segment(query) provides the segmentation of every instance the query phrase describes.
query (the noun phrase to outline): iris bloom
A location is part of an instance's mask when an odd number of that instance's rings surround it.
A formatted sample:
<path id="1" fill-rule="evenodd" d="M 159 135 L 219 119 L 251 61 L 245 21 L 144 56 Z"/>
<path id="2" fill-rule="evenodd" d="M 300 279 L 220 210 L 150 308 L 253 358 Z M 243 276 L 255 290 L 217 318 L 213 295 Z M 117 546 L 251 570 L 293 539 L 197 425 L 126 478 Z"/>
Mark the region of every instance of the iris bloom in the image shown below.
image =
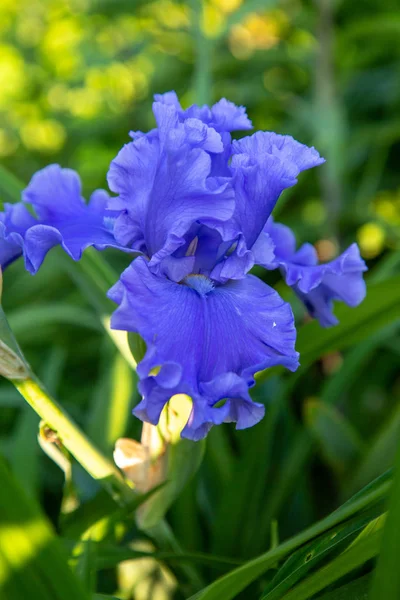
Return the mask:
<path id="1" fill-rule="evenodd" d="M 366 267 L 355 244 L 331 263 L 319 265 L 314 248 L 307 243 L 297 251 L 293 234 L 288 227 L 273 222 L 271 213 L 282 192 L 295 184 L 300 173 L 324 162 L 315 149 L 301 144 L 290 137 L 261 131 L 234 142 L 231 138 L 231 131 L 251 129 L 251 124 L 243 108 L 222 100 L 210 108 L 193 106 L 183 111 L 175 94 L 171 92 L 157 97 L 153 107 L 157 127 L 148 133 L 132 132 L 133 141 L 124 146 L 110 166 L 108 182 L 114 198 L 98 190 L 87 205 L 81 200 L 79 180 L 73 172 L 52 166 L 36 174 L 26 190 L 21 204 L 7 207 L 0 220 L 0 262 L 4 265 L 23 252 L 27 269 L 35 273 L 49 248 L 59 243 L 74 260 L 79 259 L 84 248 L 91 245 L 100 250 L 110 246 L 140 254 L 123 273 L 108 295 L 119 305 L 111 320 L 112 328 L 139 333 L 148 348 L 137 369 L 142 400 L 134 412 L 140 419 L 156 424 L 164 406 L 175 393 L 186 393 L 193 399 L 193 408 L 182 435 L 194 440 L 204 437 L 214 424 L 234 421 L 238 429 L 252 426 L 264 416 L 264 406 L 252 401 L 249 394 L 256 372 L 277 365 L 296 371 L 299 357 L 295 349 L 296 332 L 291 308 L 272 288 L 248 272 L 256 263 L 270 269 L 280 269 L 286 281 L 303 301 L 309 311 L 324 327 L 336 323 L 332 310 L 333 300 L 342 300 L 353 307 L 363 300 L 365 289 L 362 274 Z M 24 206 L 28 201 L 38 217 L 33 217 Z"/>

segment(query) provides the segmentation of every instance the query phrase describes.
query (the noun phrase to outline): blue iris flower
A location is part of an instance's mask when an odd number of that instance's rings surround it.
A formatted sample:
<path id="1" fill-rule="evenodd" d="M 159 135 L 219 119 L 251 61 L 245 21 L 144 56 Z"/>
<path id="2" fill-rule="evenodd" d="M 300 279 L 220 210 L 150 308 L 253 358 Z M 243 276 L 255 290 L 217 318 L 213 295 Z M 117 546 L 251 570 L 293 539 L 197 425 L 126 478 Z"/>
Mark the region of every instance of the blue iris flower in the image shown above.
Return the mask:
<path id="1" fill-rule="evenodd" d="M 23 193 L 23 201 L 16 204 L 5 204 L 5 210 L 0 215 L 0 264 L 3 269 L 20 256 L 24 256 L 26 269 L 34 275 L 40 267 L 48 251 L 56 245 L 61 245 L 65 252 L 75 260 L 79 260 L 84 249 L 92 245 L 100 251 L 110 246 L 130 251 L 116 242 L 112 229 L 117 213 L 107 209 L 109 196 L 105 190 L 98 190 L 93 193 L 87 205 L 81 195 L 81 184 L 78 174 L 69 169 L 62 169 L 57 165 L 50 165 L 36 173 Z"/>
<path id="2" fill-rule="evenodd" d="M 311 316 L 317 319 L 323 327 L 329 327 L 337 324 L 338 320 L 333 313 L 333 300 L 339 300 L 353 307 L 361 303 L 366 294 L 366 288 L 362 273 L 367 270 L 365 263 L 361 258 L 357 244 L 353 243 L 348 249 L 335 259 L 327 263 L 319 264 L 315 248 L 310 244 L 306 243 L 297 250 L 294 233 L 286 225 L 275 223 L 271 216 L 264 229 L 264 233 L 274 243 L 274 258 L 264 256 L 263 265 L 269 269 L 280 268 L 287 284 L 292 287 L 296 294 L 303 302 Z"/>
<path id="3" fill-rule="evenodd" d="M 332 263 L 318 265 L 314 248 L 307 244 L 297 251 L 292 231 L 272 220 L 271 214 L 283 190 L 296 184 L 299 173 L 324 162 L 317 152 L 289 137 L 262 131 L 232 142 L 231 131 L 252 129 L 245 110 L 223 99 L 215 105 L 182 109 L 174 91 L 155 97 L 153 108 L 157 127 L 149 132 L 131 132 L 132 141 L 125 145 L 110 165 L 107 183 L 116 196 L 110 197 L 103 191 L 96 191 L 87 205 L 81 197 L 79 178 L 74 172 L 53 165 L 35 174 L 19 205 L 7 205 L 0 217 L 0 263 L 4 267 L 23 253 L 28 271 L 36 273 L 49 249 L 58 243 L 76 261 L 88 245 L 100 250 L 110 246 L 139 254 L 108 293 L 118 305 L 111 322 L 113 328 L 140 333 L 148 348 L 137 368 L 142 399 L 134 412 L 140 419 L 156 424 L 167 401 L 176 393 L 187 393 L 193 400 L 193 409 L 181 436 L 196 440 L 203 438 L 214 424 L 233 421 L 238 429 L 252 426 L 264 416 L 264 405 L 253 402 L 249 394 L 256 372 L 277 365 L 296 371 L 299 357 L 295 349 L 296 332 L 292 310 L 270 286 L 248 272 L 256 263 L 268 269 L 280 269 L 285 279 L 324 327 L 336 323 L 331 304 L 336 298 L 354 307 L 366 294 L 362 275 L 366 267 L 355 244 Z M 26 209 L 29 204 L 36 216 Z"/>

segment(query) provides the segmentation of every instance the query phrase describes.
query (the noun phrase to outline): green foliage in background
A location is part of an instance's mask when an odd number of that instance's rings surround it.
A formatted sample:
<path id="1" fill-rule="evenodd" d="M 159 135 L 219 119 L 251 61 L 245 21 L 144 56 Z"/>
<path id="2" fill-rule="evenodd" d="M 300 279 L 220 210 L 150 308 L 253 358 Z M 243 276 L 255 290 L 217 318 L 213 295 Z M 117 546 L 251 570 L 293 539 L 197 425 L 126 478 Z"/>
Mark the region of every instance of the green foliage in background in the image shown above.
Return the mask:
<path id="1" fill-rule="evenodd" d="M 86 192 L 104 186 L 108 164 L 128 138 L 128 131 L 152 128 L 151 94 L 176 89 L 184 105 L 218 100 L 222 96 L 246 107 L 256 129 L 271 129 L 316 146 L 328 163 L 317 173 L 305 173 L 297 187 L 286 191 L 278 205 L 278 218 L 294 228 L 300 241 L 312 240 L 325 260 L 356 238 L 369 265 L 367 299 L 358 309 L 338 308 L 340 326 L 326 331 L 306 321 L 302 308 L 294 303 L 299 329 L 297 349 L 301 352 L 301 367 L 295 375 L 276 370 L 260 374 L 252 397 L 266 405 L 266 418 L 252 430 L 236 432 L 229 424 L 212 429 L 200 468 L 201 446 L 193 457 L 185 445 L 174 444 L 172 456 L 179 472 L 168 472 L 169 481 L 146 496 L 131 487 L 112 465 L 113 446 L 118 438 L 140 439 L 141 424 L 130 415 L 138 399 L 134 363 L 126 339 L 110 333 L 107 323 L 113 305 L 104 295 L 130 259 L 110 251 L 97 256 L 90 252 L 76 265 L 57 252 L 51 252 L 37 277 L 30 277 L 19 262 L 4 273 L 2 305 L 27 362 L 67 415 L 55 439 L 9 381 L 0 381 L 0 600 L 94 599 L 141 600 L 281 600 L 398 600 L 400 593 L 398 565 L 400 513 L 400 180 L 398 167 L 400 143 L 400 13 L 395 1 L 271 0 L 153 0 L 1 0 L 0 9 L 0 201 L 15 202 L 34 171 L 53 161 L 80 171 Z M 83 469 L 79 445 L 73 453 L 61 431 L 70 418 L 78 424 L 90 446 Z M 147 528 L 143 516 L 153 505 L 156 517 Z M 107 482 L 100 477 L 99 465 L 107 469 Z"/>

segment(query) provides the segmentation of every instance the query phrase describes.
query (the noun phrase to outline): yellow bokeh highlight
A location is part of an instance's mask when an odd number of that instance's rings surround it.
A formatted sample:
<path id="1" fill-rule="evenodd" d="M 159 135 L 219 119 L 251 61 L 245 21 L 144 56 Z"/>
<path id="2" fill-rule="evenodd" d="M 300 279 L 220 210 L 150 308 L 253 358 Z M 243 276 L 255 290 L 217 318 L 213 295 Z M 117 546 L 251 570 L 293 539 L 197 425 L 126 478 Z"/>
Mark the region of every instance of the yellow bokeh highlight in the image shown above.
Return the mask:
<path id="1" fill-rule="evenodd" d="M 215 38 L 219 36 L 222 32 L 224 28 L 225 22 L 225 16 L 218 7 L 207 3 L 203 6 L 203 10 L 201 27 L 203 32 L 205 36 L 211 38 Z"/>
<path id="2" fill-rule="evenodd" d="M 383 250 L 385 243 L 385 231 L 378 223 L 370 222 L 361 226 L 357 233 L 357 240 L 363 257 L 368 258 L 373 258 L 379 255 Z"/>
<path id="3" fill-rule="evenodd" d="M 377 201 L 375 206 L 375 210 L 376 214 L 386 221 L 391 222 L 397 221 L 399 219 L 399 215 L 395 203 L 389 199 L 383 199 Z"/>
<path id="4" fill-rule="evenodd" d="M 232 53 L 236 58 L 244 60 L 250 58 L 255 50 L 267 50 L 275 46 L 279 41 L 282 26 L 285 22 L 284 14 L 280 11 L 272 11 L 264 16 L 256 13 L 249 13 L 242 23 L 235 25 L 231 28 L 229 39 L 229 45 Z"/>
<path id="5" fill-rule="evenodd" d="M 175 29 L 189 27 L 190 23 L 190 14 L 187 6 L 177 4 L 168 0 L 161 0 L 156 4 L 158 20 L 166 27 L 170 29 Z"/>
<path id="6" fill-rule="evenodd" d="M 26 81 L 26 76 L 23 58 L 16 49 L 8 45 L 0 45 L 0 108 L 8 105 L 10 101 L 21 96 L 23 93 Z"/>
<path id="7" fill-rule="evenodd" d="M 10 112 L 9 110 L 10 121 L 15 127 L 19 127 L 28 120 L 35 120 L 40 119 L 42 114 L 39 106 L 37 103 L 29 102 L 15 102 L 11 107 Z"/>
<path id="8" fill-rule="evenodd" d="M 93 67 L 87 70 L 85 81 L 87 92 L 96 93 L 98 102 L 101 96 L 111 109 L 119 110 L 121 106 L 129 105 L 133 99 L 141 98 L 147 94 L 148 86 L 148 78 L 145 72 L 134 62 L 125 64 L 114 62 L 105 67 Z M 92 95 L 92 102 L 96 96 Z"/>
<path id="9" fill-rule="evenodd" d="M 22 524 L 16 523 L 3 523 L 0 529 L 0 546 L 7 562 L 11 567 L 13 571 L 20 572 L 37 557 L 41 549 L 45 548 L 53 538 L 50 529 L 40 520 L 33 520 Z M 1 588 L 10 575 L 9 569 L 5 569 L 0 572 L 0 586 Z"/>
<path id="10" fill-rule="evenodd" d="M 51 23 L 43 38 L 42 44 L 42 48 L 45 53 L 49 55 L 55 54 L 59 54 L 64 51 L 67 51 L 76 46 L 80 43 L 83 37 L 82 29 L 78 21 L 72 18 L 60 20 L 56 20 Z"/>
<path id="11" fill-rule="evenodd" d="M 227 14 L 231 13 L 235 11 L 243 4 L 243 0 L 213 0 L 213 3 L 218 9 Z"/>
<path id="12" fill-rule="evenodd" d="M 17 13 L 20 8 L 18 4 L 19 3 L 14 0 L 1 0 L 0 7 L 0 13 L 2 17 L 8 14 L 8 15 L 12 15 Z"/>
<path id="13" fill-rule="evenodd" d="M 58 151 L 63 147 L 66 137 L 66 133 L 64 127 L 58 122 L 52 119 L 39 120 L 37 119 L 32 119 L 23 124 L 20 130 L 21 139 L 26 148 L 30 150 L 34 150 L 45 153 L 54 153 Z"/>
<path id="14" fill-rule="evenodd" d="M 377 216 L 384 221 L 391 227 L 395 226 L 396 227 L 400 226 L 400 190 L 393 191 L 384 191 L 380 192 L 374 202 L 374 209 Z"/>
<path id="15" fill-rule="evenodd" d="M 78 20 L 71 17 L 51 22 L 46 32 L 43 37 L 40 47 L 42 53 L 46 60 L 53 68 L 58 77 L 62 79 L 70 79 L 75 77 L 77 72 L 82 66 L 83 62 L 83 58 L 79 51 L 79 45 L 83 38 L 83 30 Z"/>
<path id="16" fill-rule="evenodd" d="M 101 111 L 103 107 L 102 96 L 97 90 L 86 88 L 81 88 L 77 89 L 73 89 L 68 91 L 66 102 L 69 112 L 74 116 L 86 119 L 90 119 L 98 115 Z"/>

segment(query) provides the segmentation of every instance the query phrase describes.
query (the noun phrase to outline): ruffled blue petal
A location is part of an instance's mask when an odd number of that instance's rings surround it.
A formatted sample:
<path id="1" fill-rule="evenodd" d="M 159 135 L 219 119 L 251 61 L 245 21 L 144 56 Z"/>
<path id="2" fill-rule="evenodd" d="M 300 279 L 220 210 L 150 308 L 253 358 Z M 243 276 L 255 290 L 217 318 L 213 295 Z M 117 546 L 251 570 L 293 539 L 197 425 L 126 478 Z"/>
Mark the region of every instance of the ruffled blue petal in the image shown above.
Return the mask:
<path id="1" fill-rule="evenodd" d="M 110 208 L 124 211 L 115 223 L 115 234 L 120 243 L 129 243 L 134 250 L 141 252 L 152 258 L 152 266 L 157 265 L 163 258 L 172 254 L 187 242 L 185 235 L 194 223 L 204 223 L 217 229 L 225 237 L 232 235 L 232 226 L 228 222 L 234 211 L 234 197 L 230 182 L 227 178 L 211 177 L 211 158 L 208 151 L 223 151 L 219 134 L 199 121 L 188 119 L 182 124 L 179 120 L 175 107 L 170 104 L 155 103 L 154 110 L 158 126 L 157 133 L 141 137 L 126 145 L 112 162 L 108 176 L 110 189 L 120 195 L 110 200 Z"/>
<path id="2" fill-rule="evenodd" d="M 219 132 L 229 132 L 241 130 L 248 130 L 252 129 L 252 124 L 250 120 L 247 116 L 245 107 L 241 106 L 237 106 L 233 103 L 223 98 L 211 107 L 205 105 L 201 107 L 197 105 L 193 105 L 186 110 L 182 109 L 177 96 L 175 92 L 171 91 L 161 95 L 155 95 L 154 97 L 157 102 L 174 107 L 181 121 L 191 118 L 197 119 Z"/>
<path id="3" fill-rule="evenodd" d="M 92 195 L 89 204 L 86 204 L 81 196 L 81 187 L 78 175 L 69 169 L 62 169 L 57 165 L 52 165 L 36 173 L 23 193 L 24 204 L 6 205 L 1 220 L 0 233 L 1 237 L 0 248 L 0 259 L 2 268 L 23 253 L 27 270 L 33 274 L 37 272 L 49 250 L 56 245 L 61 245 L 67 254 L 75 260 L 79 260 L 85 247 L 92 246 L 101 251 L 109 246 L 127 250 L 117 243 L 112 232 L 114 221 L 117 215 L 115 212 L 106 210 L 108 194 L 100 189 Z M 26 207 L 29 203 L 34 210 L 37 218 L 31 215 Z"/>
<path id="4" fill-rule="evenodd" d="M 109 295 L 119 306 L 112 318 L 112 328 L 138 332 L 147 344 L 147 354 L 138 367 L 139 387 L 144 399 L 134 412 L 143 419 L 156 424 L 163 406 L 174 393 L 186 393 L 193 398 L 193 413 L 183 434 L 196 439 L 204 434 L 212 424 L 226 420 L 234 420 L 240 428 L 249 426 L 262 417 L 262 408 L 249 406 L 248 387 L 254 384 L 254 375 L 257 371 L 276 365 L 282 365 L 294 371 L 298 365 L 298 355 L 294 348 L 296 334 L 291 309 L 274 290 L 253 276 L 216 287 L 212 281 L 201 275 L 189 275 L 180 285 L 150 271 L 148 262 L 143 258 L 137 258 L 123 274 L 118 284 L 110 290 Z M 214 406 L 222 399 L 228 399 L 223 407 Z"/>
<path id="5" fill-rule="evenodd" d="M 22 203 L 13 205 L 5 203 L 4 208 L 4 212 L 0 214 L 0 265 L 2 270 L 22 255 L 24 246 L 23 237 L 28 229 L 37 222 Z"/>
<path id="6" fill-rule="evenodd" d="M 233 142 L 233 151 L 232 168 L 234 176 L 236 197 L 235 217 L 239 223 L 248 248 L 251 249 L 262 231 L 282 191 L 288 187 L 293 186 L 297 181 L 297 177 L 301 171 L 319 165 L 324 162 L 316 150 L 299 143 L 289 136 L 282 136 L 269 132 L 258 132 L 252 135 Z"/>
<path id="7" fill-rule="evenodd" d="M 318 258 L 315 248 L 310 244 L 305 244 L 296 252 L 294 233 L 287 227 L 278 223 L 274 223 L 271 218 L 265 229 L 275 245 L 275 259 L 258 262 L 269 268 L 280 268 L 285 278 L 286 283 L 293 288 L 305 305 L 311 316 L 317 319 L 324 328 L 337 324 L 338 320 L 333 313 L 333 300 L 339 300 L 353 307 L 361 303 L 366 296 L 366 286 L 362 275 L 367 269 L 365 263 L 361 258 L 357 244 L 353 244 L 337 258 L 330 262 L 318 265 Z"/>
<path id="8" fill-rule="evenodd" d="M 235 277 L 243 276 L 252 265 L 261 261 L 260 253 L 271 253 L 271 242 L 262 232 L 283 190 L 296 184 L 299 173 L 304 170 L 318 165 L 324 162 L 315 149 L 299 143 L 289 136 L 282 136 L 268 132 L 256 132 L 258 133 L 233 142 L 232 147 L 233 154 L 231 164 L 232 182 L 235 193 L 235 209 L 233 220 L 240 234 L 234 255 L 238 255 L 236 261 L 233 255 L 226 259 L 227 267 L 219 266 L 213 275 L 222 282 L 226 281 L 225 274 L 233 272 L 233 267 L 227 265 L 235 263 Z"/>

